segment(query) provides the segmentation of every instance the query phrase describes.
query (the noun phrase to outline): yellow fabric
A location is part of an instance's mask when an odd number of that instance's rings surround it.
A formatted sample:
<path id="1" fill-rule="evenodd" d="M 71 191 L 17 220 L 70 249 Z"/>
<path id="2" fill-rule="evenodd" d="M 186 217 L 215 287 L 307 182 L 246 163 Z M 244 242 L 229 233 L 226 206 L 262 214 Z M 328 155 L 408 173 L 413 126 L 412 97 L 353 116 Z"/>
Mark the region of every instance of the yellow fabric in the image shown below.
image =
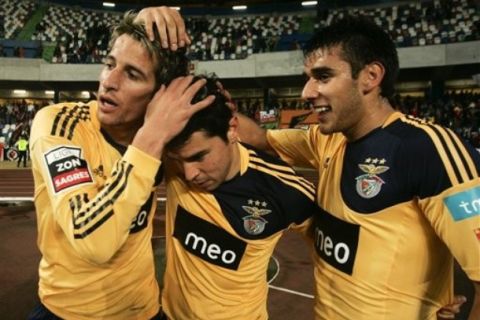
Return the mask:
<path id="1" fill-rule="evenodd" d="M 273 164 L 259 156 L 253 151 L 240 146 L 241 156 L 241 171 L 240 175 L 222 185 L 212 193 L 207 193 L 189 186 L 174 174 L 174 169 L 167 166 L 167 216 L 166 220 L 167 252 L 167 263 L 162 294 L 162 307 L 170 319 L 194 319 L 213 320 L 218 319 L 241 320 L 268 319 L 266 299 L 268 290 L 266 275 L 269 259 L 284 229 L 291 226 L 303 225 L 315 206 L 313 201 L 314 189 L 306 180 L 295 175 L 292 169 L 285 165 Z M 243 227 L 243 219 L 249 215 L 244 206 L 276 210 L 261 216 L 268 221 L 265 228 L 274 228 L 271 235 L 259 235 L 247 237 L 239 235 Z M 246 246 L 243 255 L 231 247 L 238 241 Z M 231 267 L 228 263 L 235 253 L 239 260 L 238 268 Z M 190 241 L 193 245 L 196 255 L 186 250 L 185 245 Z M 188 235 L 184 244 L 177 234 L 183 232 Z M 179 222 L 180 216 L 190 216 L 182 226 Z M 231 212 L 239 214 L 232 219 Z M 207 261 L 208 257 L 213 259 L 214 263 Z M 291 185 L 285 183 L 287 177 Z M 205 258 L 200 257 L 202 250 Z M 261 172 L 258 166 L 266 170 Z M 293 196 L 296 200 L 288 201 Z M 217 265 L 226 262 L 225 266 Z"/>
<path id="2" fill-rule="evenodd" d="M 359 163 L 344 162 L 349 145 L 342 134 L 322 135 L 316 125 L 308 130 L 273 130 L 268 132 L 268 141 L 280 155 L 292 165 L 311 166 L 319 171 L 319 181 L 317 191 L 317 203 L 327 212 L 318 220 L 340 226 L 328 240 L 321 224 L 317 225 L 314 242 L 318 252 L 322 251 L 331 255 L 336 254 L 339 261 L 345 264 L 346 248 L 337 238 L 358 229 L 358 239 L 351 235 L 353 244 L 357 246 L 356 255 L 351 247 L 349 252 L 353 268 L 351 273 L 340 270 L 345 266 L 329 263 L 319 254 L 315 255 L 316 300 L 315 311 L 316 320 L 357 319 L 436 319 L 435 312 L 448 302 L 452 295 L 453 261 L 450 250 L 471 279 L 480 281 L 480 237 L 475 237 L 475 230 L 480 231 L 480 216 L 478 212 L 460 221 L 455 221 L 444 202 L 450 196 L 465 193 L 474 194 L 480 185 L 480 179 L 470 156 L 464 149 L 455 147 L 453 135 L 448 135 L 447 146 L 435 145 L 449 176 L 453 176 L 448 169 L 458 165 L 458 176 L 464 179 L 462 183 L 458 182 L 442 192 L 422 199 L 414 196 L 375 212 L 362 213 L 356 211 L 346 204 L 342 187 L 355 184 L 355 179 L 344 181 L 345 185 L 340 185 L 346 169 L 357 170 Z M 397 112 L 388 122 L 385 128 L 398 119 L 408 125 L 404 132 L 423 131 L 434 141 L 433 132 L 448 132 L 415 120 L 415 125 Z M 442 158 L 442 154 L 457 149 L 466 160 L 464 165 L 462 161 L 455 163 Z M 382 181 L 386 184 L 377 196 L 369 199 L 370 203 L 380 201 L 386 188 L 401 182 L 395 181 Z M 413 173 L 394 167 L 398 162 L 393 161 L 386 164 L 390 171 L 399 170 L 399 174 L 407 177 Z M 372 144 L 367 157 L 374 156 L 379 144 Z M 392 135 L 385 143 L 393 144 L 396 138 Z M 470 170 L 476 173 L 470 179 L 466 173 Z M 435 182 L 438 176 L 424 178 Z M 369 135 L 361 143 L 365 143 L 373 138 Z M 400 157 L 417 156 L 402 153 Z M 350 146 L 354 150 L 359 141 Z M 406 185 L 399 185 L 400 190 Z"/>
<path id="3" fill-rule="evenodd" d="M 154 191 L 154 178 L 161 162 L 130 146 L 123 156 L 107 142 L 101 133 L 96 114 L 97 106 L 95 101 L 87 104 L 64 103 L 43 108 L 34 119 L 31 136 L 31 148 L 32 168 L 35 184 L 35 200 L 38 228 L 38 245 L 42 254 L 39 270 L 39 293 L 42 303 L 57 316 L 66 319 L 151 319 L 159 310 L 159 289 L 156 281 L 151 244 L 152 221 L 156 206 Z M 59 156 L 58 146 L 68 150 L 79 150 L 81 159 L 85 160 L 87 168 L 82 167 L 82 176 L 86 181 L 71 185 L 72 174 L 67 178 L 55 179 L 52 175 L 51 163 L 54 155 Z M 66 162 L 56 164 L 59 170 L 65 170 L 70 165 Z M 66 189 L 62 183 L 70 185 Z"/>

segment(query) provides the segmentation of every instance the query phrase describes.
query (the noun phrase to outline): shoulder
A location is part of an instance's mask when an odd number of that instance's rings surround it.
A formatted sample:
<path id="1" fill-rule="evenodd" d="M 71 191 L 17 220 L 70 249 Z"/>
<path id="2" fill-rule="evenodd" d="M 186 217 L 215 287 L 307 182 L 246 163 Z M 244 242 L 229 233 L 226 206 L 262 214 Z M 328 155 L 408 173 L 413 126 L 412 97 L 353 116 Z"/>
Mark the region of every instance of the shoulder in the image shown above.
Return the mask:
<path id="1" fill-rule="evenodd" d="M 397 162 L 403 165 L 407 166 L 408 174 L 412 176 L 421 177 L 423 186 L 429 185 L 424 191 L 423 197 L 438 193 L 451 186 L 463 183 L 471 180 L 477 177 L 480 170 L 480 154 L 472 147 L 450 129 L 416 118 L 409 116 L 404 116 L 387 127 L 386 130 L 389 134 L 392 142 L 397 144 L 399 157 L 397 157 Z"/>
<path id="2" fill-rule="evenodd" d="M 94 108 L 96 108 L 96 102 L 94 101 L 87 104 L 79 102 L 80 103 L 61 103 L 48 106 L 43 108 L 36 113 L 32 126 L 32 138 L 34 139 L 41 136 L 58 136 L 72 139 L 75 130 L 79 122 L 90 122 L 94 113 Z"/>
<path id="3" fill-rule="evenodd" d="M 273 190 L 281 185 L 285 188 L 290 189 L 295 189 L 309 198 L 313 201 L 315 197 L 315 186 L 310 182 L 299 174 L 288 164 L 279 158 L 256 149 L 246 144 L 242 144 L 248 151 L 249 162 L 248 166 L 251 171 L 244 176 L 244 178 L 253 176 L 256 182 L 262 181 Z"/>

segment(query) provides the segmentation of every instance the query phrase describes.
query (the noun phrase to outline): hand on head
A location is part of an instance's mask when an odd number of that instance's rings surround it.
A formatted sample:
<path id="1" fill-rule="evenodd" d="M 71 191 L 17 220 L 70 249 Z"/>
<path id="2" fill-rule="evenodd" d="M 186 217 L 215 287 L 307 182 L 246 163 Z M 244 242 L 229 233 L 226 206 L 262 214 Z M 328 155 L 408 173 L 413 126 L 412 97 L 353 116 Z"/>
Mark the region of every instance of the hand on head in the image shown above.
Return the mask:
<path id="1" fill-rule="evenodd" d="M 225 98 L 227 102 L 226 103 L 227 105 L 230 109 L 234 113 L 238 111 L 238 109 L 236 105 L 232 99 L 230 92 L 224 88 L 222 83 L 219 81 L 216 82 L 219 91 Z"/>
<path id="2" fill-rule="evenodd" d="M 147 107 L 144 124 L 142 128 L 142 134 L 155 140 L 161 144 L 161 148 L 184 128 L 191 116 L 198 111 L 208 106 L 213 102 L 215 97 L 211 95 L 200 101 L 192 104 L 192 100 L 196 94 L 205 84 L 207 80 L 201 79 L 192 83 L 193 76 L 175 78 L 168 86 L 162 85 L 150 102 Z"/>
<path id="3" fill-rule="evenodd" d="M 138 14 L 135 21 L 143 21 L 145 24 L 145 28 L 150 40 L 154 41 L 155 35 L 154 27 L 155 27 L 160 37 L 163 48 L 169 48 L 174 51 L 179 47 L 183 47 L 192 43 L 189 37 L 183 20 L 178 11 L 165 6 L 160 7 L 151 7 L 142 9 Z"/>

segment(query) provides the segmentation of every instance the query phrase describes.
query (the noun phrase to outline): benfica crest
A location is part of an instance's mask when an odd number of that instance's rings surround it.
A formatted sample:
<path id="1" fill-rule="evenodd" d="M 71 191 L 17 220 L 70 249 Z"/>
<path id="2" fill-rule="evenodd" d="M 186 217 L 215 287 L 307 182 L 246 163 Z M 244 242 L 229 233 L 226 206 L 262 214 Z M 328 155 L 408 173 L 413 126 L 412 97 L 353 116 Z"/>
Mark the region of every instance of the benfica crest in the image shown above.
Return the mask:
<path id="1" fill-rule="evenodd" d="M 356 189 L 358 194 L 362 197 L 367 199 L 375 197 L 380 191 L 383 184 L 386 183 L 377 175 L 387 171 L 390 167 L 381 165 L 385 163 L 385 159 L 380 160 L 368 158 L 365 162 L 367 164 L 359 164 L 359 168 L 366 173 L 357 177 L 356 178 Z M 377 163 L 380 163 L 380 165 L 376 166 Z"/>
<path id="2" fill-rule="evenodd" d="M 260 234 L 264 231 L 266 223 L 269 222 L 261 216 L 269 214 L 272 210 L 259 208 L 259 206 L 267 207 L 267 203 L 258 201 L 248 200 L 248 204 L 252 206 L 242 206 L 242 208 L 250 215 L 243 217 L 244 223 L 243 223 L 245 231 L 249 234 L 256 235 Z"/>

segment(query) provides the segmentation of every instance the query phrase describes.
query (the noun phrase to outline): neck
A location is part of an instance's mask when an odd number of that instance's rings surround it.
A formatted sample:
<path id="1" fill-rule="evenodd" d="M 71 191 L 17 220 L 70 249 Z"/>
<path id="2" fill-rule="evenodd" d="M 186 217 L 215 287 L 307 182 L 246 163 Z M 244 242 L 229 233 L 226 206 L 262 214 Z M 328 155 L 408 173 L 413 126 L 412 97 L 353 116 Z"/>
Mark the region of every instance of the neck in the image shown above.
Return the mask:
<path id="1" fill-rule="evenodd" d="M 359 139 L 363 137 L 375 129 L 381 127 L 385 122 L 395 111 L 388 101 L 388 99 L 379 96 L 373 101 L 365 101 L 364 115 L 360 119 L 356 126 L 355 126 L 349 131 L 344 133 L 348 141 L 354 141 Z"/>
<path id="2" fill-rule="evenodd" d="M 232 159 L 230 167 L 227 175 L 226 178 L 227 181 L 232 179 L 234 177 L 239 173 L 241 168 L 240 153 L 239 143 L 237 142 L 233 142 L 232 144 L 232 148 L 231 159 Z"/>
<path id="3" fill-rule="evenodd" d="M 114 126 L 102 125 L 102 129 L 109 135 L 112 140 L 119 144 L 124 146 L 128 146 L 133 140 L 138 129 L 137 127 L 124 127 Z"/>

